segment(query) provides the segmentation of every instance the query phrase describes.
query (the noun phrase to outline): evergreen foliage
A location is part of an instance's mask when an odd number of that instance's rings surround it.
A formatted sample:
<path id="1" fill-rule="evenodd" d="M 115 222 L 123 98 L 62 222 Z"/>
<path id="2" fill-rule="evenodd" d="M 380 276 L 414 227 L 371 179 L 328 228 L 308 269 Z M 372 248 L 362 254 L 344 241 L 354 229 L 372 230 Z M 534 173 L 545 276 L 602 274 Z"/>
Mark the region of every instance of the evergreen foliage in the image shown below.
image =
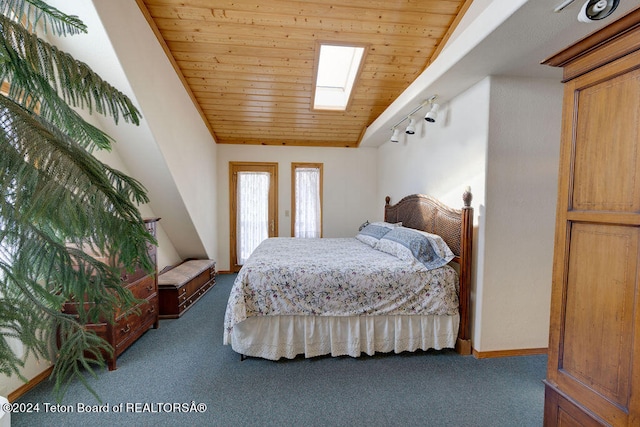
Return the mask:
<path id="1" fill-rule="evenodd" d="M 95 368 L 105 366 L 103 352 L 113 351 L 107 343 L 81 326 L 84 321 L 113 317 L 115 310 L 131 307 L 136 301 L 130 292 L 120 287 L 120 272 L 116 264 L 130 266 L 141 265 L 150 271 L 153 267 L 147 255 L 146 244 L 155 243 L 153 237 L 147 232 L 137 206 L 148 201 L 145 190 L 137 181 L 99 161 L 92 154 L 95 149 L 111 149 L 112 138 L 85 121 L 73 108 L 80 108 L 134 124 L 139 124 L 140 114 L 129 99 L 81 62 L 40 38 L 34 28 L 59 37 L 87 32 L 79 17 L 67 15 L 39 0 L 0 0 L 0 80 L 2 87 L 0 98 L 0 373 L 8 376 L 19 375 L 27 355 L 54 361 L 53 377 L 60 398 L 71 380 L 79 379 L 87 385 L 85 374 L 95 374 Z M 79 320 L 62 311 L 63 302 L 78 300 Z M 15 355 L 10 344 L 11 339 L 22 342 L 26 353 L 22 358 Z M 110 259 L 106 263 L 88 255 L 89 252 Z"/>

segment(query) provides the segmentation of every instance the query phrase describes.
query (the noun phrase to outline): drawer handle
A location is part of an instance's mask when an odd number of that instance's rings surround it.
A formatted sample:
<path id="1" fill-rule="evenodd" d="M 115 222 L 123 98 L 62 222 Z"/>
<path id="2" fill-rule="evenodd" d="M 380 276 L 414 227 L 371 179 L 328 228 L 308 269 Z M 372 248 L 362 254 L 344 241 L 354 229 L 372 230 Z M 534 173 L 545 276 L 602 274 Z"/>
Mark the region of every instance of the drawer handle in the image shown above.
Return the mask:
<path id="1" fill-rule="evenodd" d="M 121 281 L 124 282 L 128 280 L 128 276 L 127 274 L 123 274 L 121 277 Z"/>
<path id="2" fill-rule="evenodd" d="M 153 285 L 148 285 L 146 289 L 150 292 L 151 291 L 154 289 Z"/>
<path id="3" fill-rule="evenodd" d="M 127 323 L 126 328 L 122 328 L 121 331 L 123 333 L 128 333 L 130 330 L 131 329 L 129 323 L 128 325 Z"/>
<path id="4" fill-rule="evenodd" d="M 155 306 L 151 306 L 148 310 L 148 313 L 154 313 L 155 311 Z"/>

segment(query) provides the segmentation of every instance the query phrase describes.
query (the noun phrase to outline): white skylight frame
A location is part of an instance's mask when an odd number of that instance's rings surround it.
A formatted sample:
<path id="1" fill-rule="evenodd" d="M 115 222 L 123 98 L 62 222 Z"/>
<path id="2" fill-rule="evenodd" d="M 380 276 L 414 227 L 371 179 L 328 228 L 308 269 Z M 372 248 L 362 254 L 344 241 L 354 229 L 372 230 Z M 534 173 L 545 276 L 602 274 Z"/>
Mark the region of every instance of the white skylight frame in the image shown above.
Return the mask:
<path id="1" fill-rule="evenodd" d="M 364 59 L 366 47 L 361 45 L 351 45 L 327 42 L 318 43 L 316 62 L 316 74 L 313 98 L 313 109 L 319 110 L 345 111 L 350 101 L 352 90 L 361 68 Z"/>

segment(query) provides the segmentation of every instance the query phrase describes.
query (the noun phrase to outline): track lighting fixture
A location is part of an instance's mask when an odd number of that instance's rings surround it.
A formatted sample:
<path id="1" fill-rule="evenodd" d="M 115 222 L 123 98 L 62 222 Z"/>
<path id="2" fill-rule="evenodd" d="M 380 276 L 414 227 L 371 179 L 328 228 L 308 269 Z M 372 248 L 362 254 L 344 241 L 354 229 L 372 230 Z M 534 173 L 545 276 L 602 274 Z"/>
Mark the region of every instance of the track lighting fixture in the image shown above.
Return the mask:
<path id="1" fill-rule="evenodd" d="M 409 123 L 407 127 L 406 128 L 405 133 L 408 134 L 412 135 L 415 134 L 415 120 L 413 117 L 409 116 Z"/>
<path id="2" fill-rule="evenodd" d="M 566 0 L 564 1 L 554 9 L 554 12 L 558 13 L 575 1 L 576 0 Z"/>
<path id="3" fill-rule="evenodd" d="M 391 128 L 393 134 L 390 141 L 395 143 L 399 142 L 399 136 L 400 132 L 398 126 L 406 120 L 410 120 L 406 128 L 405 133 L 411 135 L 415 134 L 415 120 L 412 115 L 424 107 L 430 106 L 429 112 L 425 116 L 425 121 L 432 123 L 436 121 L 437 113 L 439 108 L 439 104 L 436 104 L 437 95 L 433 95 L 413 110 L 398 122 Z"/>
<path id="4" fill-rule="evenodd" d="M 439 104 L 435 103 L 433 103 L 432 102 L 430 111 L 425 115 L 425 120 L 428 122 L 432 123 L 436 121 L 437 115 L 439 108 Z"/>
<path id="5" fill-rule="evenodd" d="M 398 143 L 399 142 L 400 130 L 394 127 L 392 136 L 390 140 L 390 141 L 394 143 Z"/>

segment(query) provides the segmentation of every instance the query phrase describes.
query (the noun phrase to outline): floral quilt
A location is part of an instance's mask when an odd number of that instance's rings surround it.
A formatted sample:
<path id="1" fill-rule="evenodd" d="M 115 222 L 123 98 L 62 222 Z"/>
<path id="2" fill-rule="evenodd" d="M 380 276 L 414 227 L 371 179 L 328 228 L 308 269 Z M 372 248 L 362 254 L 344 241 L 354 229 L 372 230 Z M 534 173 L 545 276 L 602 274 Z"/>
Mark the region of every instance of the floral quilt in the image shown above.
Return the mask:
<path id="1" fill-rule="evenodd" d="M 225 316 L 225 343 L 229 342 L 233 326 L 252 316 L 288 315 L 335 316 L 371 315 L 412 315 L 419 314 L 454 315 L 458 313 L 458 298 L 457 294 L 458 278 L 456 271 L 448 265 L 430 270 L 375 249 L 354 238 L 323 238 L 313 239 L 291 238 L 271 238 L 261 242 L 240 270 L 230 293 Z"/>

